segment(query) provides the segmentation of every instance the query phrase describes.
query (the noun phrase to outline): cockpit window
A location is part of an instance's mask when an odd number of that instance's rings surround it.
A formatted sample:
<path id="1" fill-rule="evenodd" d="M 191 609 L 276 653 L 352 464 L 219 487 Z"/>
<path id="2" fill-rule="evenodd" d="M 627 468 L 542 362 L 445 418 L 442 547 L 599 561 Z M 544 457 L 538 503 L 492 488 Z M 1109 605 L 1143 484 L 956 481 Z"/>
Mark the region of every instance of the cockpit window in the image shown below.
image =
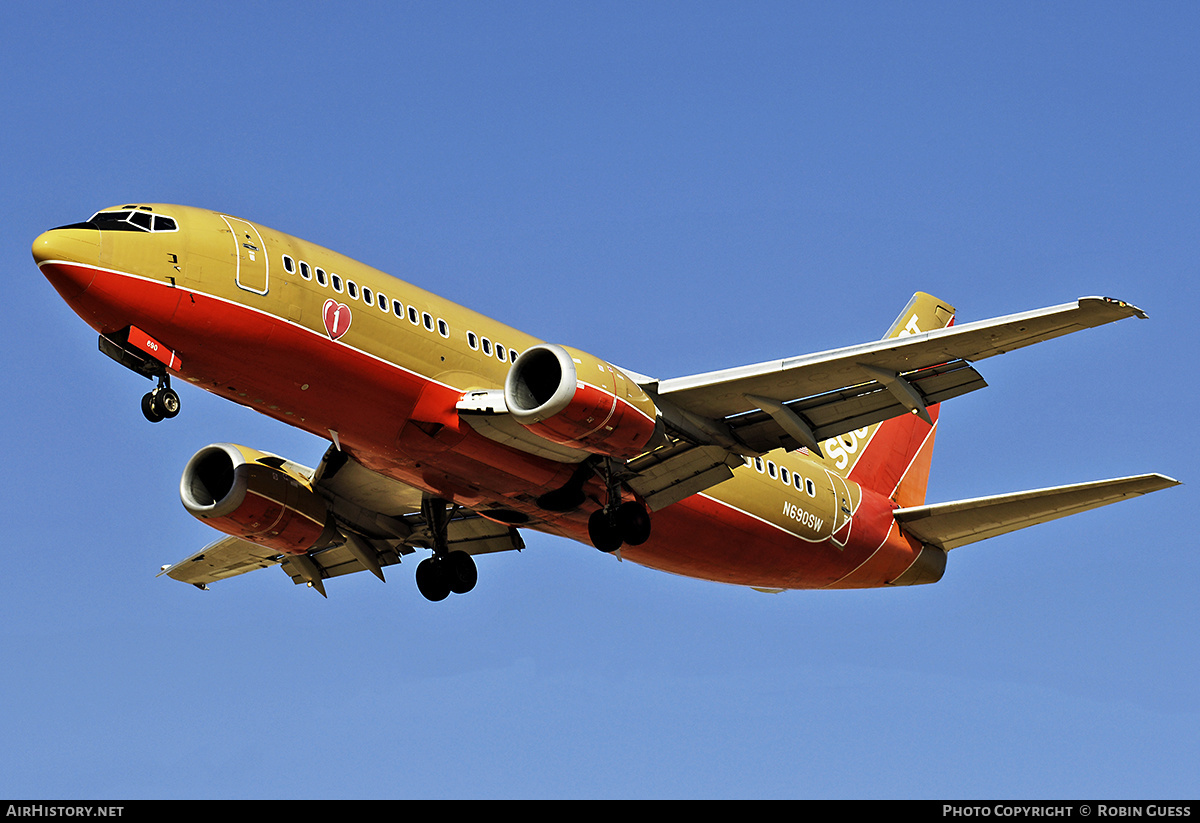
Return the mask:
<path id="1" fill-rule="evenodd" d="M 160 215 L 155 215 L 144 209 L 136 209 L 132 207 L 126 207 L 130 210 L 102 211 L 97 213 L 88 221 L 103 230 L 161 232 L 177 231 L 178 227 L 174 219 Z"/>

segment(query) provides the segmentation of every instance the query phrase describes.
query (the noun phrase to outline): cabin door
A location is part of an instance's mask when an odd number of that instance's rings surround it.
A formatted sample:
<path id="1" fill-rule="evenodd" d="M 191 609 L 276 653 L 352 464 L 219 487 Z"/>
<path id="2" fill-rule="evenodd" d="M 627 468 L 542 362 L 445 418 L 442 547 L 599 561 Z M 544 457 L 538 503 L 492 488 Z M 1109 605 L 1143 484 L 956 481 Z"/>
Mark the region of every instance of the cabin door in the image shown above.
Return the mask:
<path id="1" fill-rule="evenodd" d="M 257 294 L 265 295 L 268 290 L 269 263 L 262 238 L 255 226 L 243 220 L 221 215 L 230 228 L 236 247 L 236 282 L 239 287 Z"/>

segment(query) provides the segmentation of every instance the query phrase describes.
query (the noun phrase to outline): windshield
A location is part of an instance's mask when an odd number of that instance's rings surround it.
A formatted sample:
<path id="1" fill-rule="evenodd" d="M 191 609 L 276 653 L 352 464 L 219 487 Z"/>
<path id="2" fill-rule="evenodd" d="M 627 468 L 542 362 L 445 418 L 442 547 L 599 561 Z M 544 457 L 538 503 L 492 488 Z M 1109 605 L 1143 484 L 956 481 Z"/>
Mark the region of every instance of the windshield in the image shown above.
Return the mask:
<path id="1" fill-rule="evenodd" d="M 154 214 L 142 207 L 125 207 L 127 209 L 97 212 L 88 222 L 103 230 L 139 231 L 156 232 L 177 231 L 177 225 L 173 218 Z"/>

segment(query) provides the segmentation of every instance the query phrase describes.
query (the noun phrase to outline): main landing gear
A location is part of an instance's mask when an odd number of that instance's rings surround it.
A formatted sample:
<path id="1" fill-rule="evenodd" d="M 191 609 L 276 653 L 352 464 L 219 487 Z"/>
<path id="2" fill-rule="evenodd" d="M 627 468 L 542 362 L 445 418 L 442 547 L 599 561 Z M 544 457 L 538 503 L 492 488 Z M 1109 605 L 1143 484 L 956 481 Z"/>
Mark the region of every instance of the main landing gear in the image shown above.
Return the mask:
<path id="1" fill-rule="evenodd" d="M 620 502 L 620 486 L 610 465 L 606 463 L 603 473 L 607 490 L 607 505 L 591 514 L 588 524 L 589 536 L 594 546 L 603 552 L 612 553 L 624 545 L 638 546 L 650 539 L 651 523 L 649 512 L 645 505 L 639 501 Z"/>
<path id="2" fill-rule="evenodd" d="M 141 403 L 142 414 L 151 422 L 159 422 L 164 419 L 174 418 L 180 412 L 180 400 L 178 394 L 171 388 L 169 375 L 160 375 L 157 388 L 143 396 Z"/>
<path id="3" fill-rule="evenodd" d="M 609 553 L 615 551 L 625 544 L 636 546 L 643 544 L 649 539 L 651 529 L 649 512 L 643 504 L 633 501 L 628 501 L 614 508 L 606 507 L 595 511 L 589 518 L 588 527 L 590 539 L 595 547 L 604 552 Z"/>
<path id="4" fill-rule="evenodd" d="M 426 522 L 433 545 L 434 555 L 420 562 L 416 570 L 416 583 L 419 591 L 428 600 L 436 602 L 446 599 L 451 593 L 464 594 L 475 588 L 478 576 L 476 565 L 471 555 L 461 550 L 449 551 L 447 534 L 450 517 L 447 501 L 427 495 L 422 501 L 422 514 Z"/>
<path id="5" fill-rule="evenodd" d="M 472 556 L 463 551 L 452 551 L 425 559 L 419 563 L 416 572 L 416 582 L 418 589 L 426 599 L 435 602 L 443 600 L 452 593 L 465 594 L 473 589 L 477 581 L 477 568 Z"/>

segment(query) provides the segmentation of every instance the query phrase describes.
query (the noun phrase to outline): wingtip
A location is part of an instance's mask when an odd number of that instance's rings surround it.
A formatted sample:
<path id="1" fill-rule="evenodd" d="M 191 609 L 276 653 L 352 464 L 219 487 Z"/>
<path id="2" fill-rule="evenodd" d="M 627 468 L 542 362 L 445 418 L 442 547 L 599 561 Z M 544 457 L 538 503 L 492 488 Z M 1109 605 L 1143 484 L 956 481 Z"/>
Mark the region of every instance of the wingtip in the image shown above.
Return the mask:
<path id="1" fill-rule="evenodd" d="M 1145 311 L 1134 305 L 1125 301 L 1109 297 L 1094 296 L 1092 297 L 1084 297 L 1079 300 L 1081 304 L 1085 301 L 1095 301 L 1105 303 L 1117 308 L 1128 316 L 1132 316 L 1141 319 L 1148 319 L 1148 315 Z"/>

